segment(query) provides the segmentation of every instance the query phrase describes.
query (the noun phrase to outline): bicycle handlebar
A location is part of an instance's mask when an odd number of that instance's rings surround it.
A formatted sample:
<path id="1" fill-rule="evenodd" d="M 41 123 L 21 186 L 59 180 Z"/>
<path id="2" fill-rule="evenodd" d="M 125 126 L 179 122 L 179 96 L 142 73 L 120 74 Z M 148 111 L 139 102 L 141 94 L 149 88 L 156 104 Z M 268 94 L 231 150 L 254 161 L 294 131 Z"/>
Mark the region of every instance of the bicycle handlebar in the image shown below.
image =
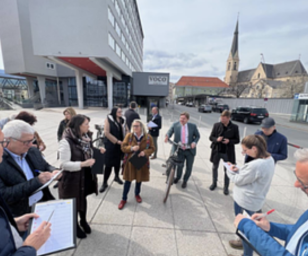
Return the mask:
<path id="1" fill-rule="evenodd" d="M 179 141 L 180 142 L 175 142 L 168 138 L 168 141 L 169 143 L 174 145 L 178 147 L 178 148 L 185 147 L 185 149 L 189 149 L 192 147 L 188 144 L 183 144 L 183 143 Z"/>

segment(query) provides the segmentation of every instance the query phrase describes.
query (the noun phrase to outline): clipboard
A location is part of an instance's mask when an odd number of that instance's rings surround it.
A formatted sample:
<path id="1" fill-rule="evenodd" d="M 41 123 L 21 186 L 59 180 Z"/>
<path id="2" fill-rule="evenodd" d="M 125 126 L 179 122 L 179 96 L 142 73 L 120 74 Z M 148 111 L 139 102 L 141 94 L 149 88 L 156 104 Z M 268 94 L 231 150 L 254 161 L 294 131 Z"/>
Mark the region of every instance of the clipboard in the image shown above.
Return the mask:
<path id="1" fill-rule="evenodd" d="M 103 174 L 105 161 L 105 154 L 101 154 L 100 150 L 94 147 L 93 148 L 93 157 L 95 160 L 95 162 L 91 169 L 93 175 L 94 174 Z"/>
<path id="2" fill-rule="evenodd" d="M 61 170 L 47 182 L 36 190 L 37 191 L 34 191 L 31 195 L 35 194 L 40 191 L 41 191 L 45 188 L 49 186 L 52 182 L 56 180 L 56 179 L 63 171 L 63 169 Z"/>
<path id="3" fill-rule="evenodd" d="M 130 157 L 129 162 L 138 170 L 139 170 L 147 163 L 148 159 L 144 156 L 138 157 L 138 156 L 140 153 L 140 151 L 137 151 Z"/>
<path id="4" fill-rule="evenodd" d="M 37 252 L 37 256 L 52 254 L 67 250 L 72 249 L 77 247 L 76 236 L 77 229 L 76 226 L 77 221 L 76 218 L 77 217 L 76 210 L 76 202 L 75 198 L 70 199 L 55 200 L 34 204 L 31 211 L 37 213 L 40 217 L 37 219 L 32 219 L 29 224 L 28 232 L 29 234 L 33 233 L 42 221 L 48 221 L 52 223 L 51 230 L 51 235 L 45 243 Z"/>
<path id="5" fill-rule="evenodd" d="M 236 232 L 236 234 L 250 246 L 258 255 L 262 256 L 259 252 L 251 243 L 244 233 L 240 230 L 237 229 Z"/>

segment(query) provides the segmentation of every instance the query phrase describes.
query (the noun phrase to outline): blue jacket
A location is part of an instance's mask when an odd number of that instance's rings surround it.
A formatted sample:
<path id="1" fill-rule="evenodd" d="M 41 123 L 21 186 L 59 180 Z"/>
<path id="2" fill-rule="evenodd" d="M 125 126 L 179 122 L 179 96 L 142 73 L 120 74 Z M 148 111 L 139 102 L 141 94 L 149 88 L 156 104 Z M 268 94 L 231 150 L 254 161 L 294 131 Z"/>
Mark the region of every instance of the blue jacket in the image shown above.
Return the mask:
<path id="1" fill-rule="evenodd" d="M 6 204 L 0 195 L 0 228 L 1 232 L 0 247 L 0 256 L 36 256 L 36 251 L 33 247 L 27 246 L 23 246 L 16 250 L 15 244 L 11 230 L 10 224 L 16 228 L 18 230 L 15 222 Z"/>
<path id="2" fill-rule="evenodd" d="M 265 232 L 255 224 L 252 220 L 248 219 L 244 219 L 239 222 L 238 229 L 244 233 L 251 243 L 257 250 L 262 256 L 271 256 L 275 255 L 284 256 L 289 256 L 293 255 L 285 249 L 288 243 L 299 227 L 308 220 L 308 209 L 298 220 L 294 225 L 281 224 L 277 223 L 270 223 L 270 229 L 268 233 Z M 278 243 L 272 236 L 273 236 L 285 241 L 285 247 Z M 298 250 L 301 248 L 297 248 L 297 252 Z M 298 243 L 301 241 L 299 239 Z"/>
<path id="3" fill-rule="evenodd" d="M 267 149 L 268 151 L 272 156 L 274 158 L 275 162 L 286 159 L 288 156 L 288 151 L 287 138 L 283 135 L 275 130 L 271 136 L 266 136 L 262 131 L 258 131 L 254 134 L 261 135 L 266 139 L 267 143 Z"/>

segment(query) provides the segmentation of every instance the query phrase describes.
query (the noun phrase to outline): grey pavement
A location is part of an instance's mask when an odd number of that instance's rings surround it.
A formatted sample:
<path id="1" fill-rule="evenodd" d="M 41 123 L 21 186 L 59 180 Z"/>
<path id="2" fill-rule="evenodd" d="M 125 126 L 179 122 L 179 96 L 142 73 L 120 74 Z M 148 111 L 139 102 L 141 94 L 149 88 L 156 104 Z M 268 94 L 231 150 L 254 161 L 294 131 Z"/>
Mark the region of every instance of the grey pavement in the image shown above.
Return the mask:
<path id="1" fill-rule="evenodd" d="M 213 192 L 208 189 L 211 183 L 210 143 L 209 139 L 210 127 L 199 126 L 201 137 L 197 147 L 197 152 L 192 175 L 185 190 L 181 188 L 181 182 L 172 186 L 169 198 L 166 204 L 163 203 L 166 177 L 162 175 L 165 170 L 161 166 L 169 155 L 171 145 L 163 143 L 164 135 L 176 117 L 168 118 L 163 118 L 163 125 L 158 142 L 158 159 L 152 160 L 150 169 L 151 175 L 150 182 L 143 183 L 141 194 L 143 201 L 140 205 L 135 201 L 133 191 L 133 184 L 125 208 L 120 211 L 117 207 L 121 199 L 123 186 L 112 182 L 105 193 L 88 197 L 89 206 L 88 217 L 93 231 L 86 239 L 78 240 L 78 245 L 76 249 L 62 252 L 56 255 L 108 255 L 112 256 L 125 255 L 158 255 L 162 256 L 215 255 L 226 255 L 230 253 L 241 256 L 242 251 L 232 249 L 228 244 L 229 239 L 235 238 L 233 222 L 234 218 L 232 194 L 232 183 L 230 190 L 232 195 L 226 196 L 222 192 L 223 180 L 223 170 L 221 165 L 219 172 L 219 187 Z M 293 172 L 295 163 L 284 164 L 278 162 L 272 184 L 263 210 L 276 209 L 268 218 L 272 221 L 287 223 L 294 223 L 297 219 L 307 208 L 307 198 L 304 193 L 294 187 L 295 178 Z M 56 133 L 59 122 L 63 117 L 62 113 L 63 107 L 36 111 L 30 109 L 38 118 L 38 123 L 34 126 L 48 147 L 44 153 L 48 162 L 54 165 L 59 165 L 56 159 L 57 149 Z M 87 114 L 91 119 L 91 130 L 94 131 L 94 124 L 102 124 L 109 110 L 98 108 L 90 108 L 81 110 L 77 109 L 78 113 Z M 244 160 L 239 144 L 236 148 L 237 162 L 242 164 Z M 12 111 L 1 111 L 0 117 L 3 118 L 13 113 Z M 52 193 L 57 197 L 57 190 L 51 187 Z M 98 175 L 100 186 L 102 181 L 102 175 Z M 113 178 L 113 173 L 110 178 L 110 183 Z M 146 120 L 143 114 L 141 119 Z"/>

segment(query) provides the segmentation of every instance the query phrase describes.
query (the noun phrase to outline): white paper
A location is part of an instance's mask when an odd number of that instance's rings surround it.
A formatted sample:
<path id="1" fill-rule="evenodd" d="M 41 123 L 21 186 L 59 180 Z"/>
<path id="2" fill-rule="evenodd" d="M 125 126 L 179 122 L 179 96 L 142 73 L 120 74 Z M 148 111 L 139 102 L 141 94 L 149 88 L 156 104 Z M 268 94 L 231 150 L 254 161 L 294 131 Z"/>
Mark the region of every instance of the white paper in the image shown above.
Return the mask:
<path id="1" fill-rule="evenodd" d="M 233 164 L 228 164 L 227 162 L 223 162 L 224 168 L 225 166 L 227 170 L 233 172 L 234 172 L 231 168 L 231 166 L 234 166 Z M 236 167 L 239 169 L 240 169 L 240 167 L 236 165 L 235 166 Z"/>
<path id="2" fill-rule="evenodd" d="M 159 126 L 152 121 L 151 121 L 146 125 L 150 128 L 155 128 Z"/>
<path id="3" fill-rule="evenodd" d="M 60 171 L 55 175 L 47 182 L 35 191 L 32 193 L 34 194 L 42 190 L 46 187 L 50 185 L 52 182 L 56 180 L 59 175 L 64 171 L 62 170 Z"/>
<path id="4" fill-rule="evenodd" d="M 44 192 L 40 191 L 36 193 L 31 195 L 29 198 L 29 205 L 30 207 L 34 204 L 38 202 L 42 199 L 43 195 L 43 193 Z"/>
<path id="5" fill-rule="evenodd" d="M 41 217 L 34 219 L 31 228 L 30 233 L 33 233 L 40 225 L 43 221 L 47 221 L 53 212 L 52 218 L 48 221 L 51 223 L 51 235 L 44 245 L 37 251 L 37 255 L 42 255 L 73 247 L 75 246 L 74 241 L 74 227 L 73 223 L 74 219 L 73 217 L 75 213 L 73 211 L 73 202 L 72 198 L 67 200 L 55 200 L 36 204 L 35 207 L 34 212 L 38 214 Z"/>

